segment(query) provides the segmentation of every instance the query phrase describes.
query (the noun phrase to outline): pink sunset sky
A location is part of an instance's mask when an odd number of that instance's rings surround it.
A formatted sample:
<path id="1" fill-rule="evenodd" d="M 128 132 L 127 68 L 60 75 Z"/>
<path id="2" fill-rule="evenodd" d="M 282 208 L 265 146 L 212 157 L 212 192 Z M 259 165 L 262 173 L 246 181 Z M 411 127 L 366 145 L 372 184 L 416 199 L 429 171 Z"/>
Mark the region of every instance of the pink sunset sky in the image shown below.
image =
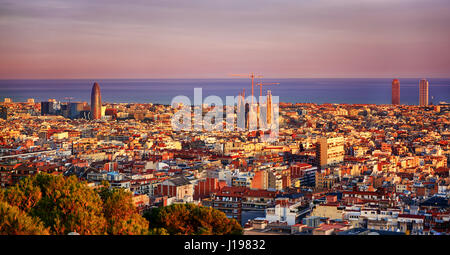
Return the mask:
<path id="1" fill-rule="evenodd" d="M 0 79 L 19 78 L 223 78 L 232 73 L 258 72 L 268 77 L 288 78 L 293 77 L 450 77 L 450 1 L 446 0 L 234 0 L 149 0 L 145 1 L 97 0 L 33 0 L 0 0 Z"/>

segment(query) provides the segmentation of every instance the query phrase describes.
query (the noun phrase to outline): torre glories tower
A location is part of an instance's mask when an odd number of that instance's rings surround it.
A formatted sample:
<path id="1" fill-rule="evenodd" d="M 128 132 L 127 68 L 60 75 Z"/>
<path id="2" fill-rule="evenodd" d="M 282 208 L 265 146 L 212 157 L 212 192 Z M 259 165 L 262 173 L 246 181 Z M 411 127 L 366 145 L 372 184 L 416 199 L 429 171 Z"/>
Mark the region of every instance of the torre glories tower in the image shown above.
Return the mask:
<path id="1" fill-rule="evenodd" d="M 92 88 L 91 97 L 91 118 L 92 120 L 96 120 L 101 119 L 101 109 L 102 105 L 101 102 L 101 98 L 100 87 L 97 82 L 95 82 Z"/>

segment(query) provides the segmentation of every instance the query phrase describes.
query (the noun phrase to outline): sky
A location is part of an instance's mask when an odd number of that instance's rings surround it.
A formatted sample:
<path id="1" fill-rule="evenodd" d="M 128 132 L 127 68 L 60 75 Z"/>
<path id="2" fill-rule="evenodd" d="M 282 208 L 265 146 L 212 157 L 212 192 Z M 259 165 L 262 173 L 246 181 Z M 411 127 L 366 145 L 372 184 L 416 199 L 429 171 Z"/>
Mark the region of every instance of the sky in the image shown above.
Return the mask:
<path id="1" fill-rule="evenodd" d="M 128 0 L 0 0 L 0 79 L 121 78 L 226 78 L 232 73 L 246 73 L 253 72 L 269 77 L 285 78 L 320 77 L 327 78 L 338 77 L 409 77 L 450 78 L 450 1 L 446 0 L 180 0 Z"/>

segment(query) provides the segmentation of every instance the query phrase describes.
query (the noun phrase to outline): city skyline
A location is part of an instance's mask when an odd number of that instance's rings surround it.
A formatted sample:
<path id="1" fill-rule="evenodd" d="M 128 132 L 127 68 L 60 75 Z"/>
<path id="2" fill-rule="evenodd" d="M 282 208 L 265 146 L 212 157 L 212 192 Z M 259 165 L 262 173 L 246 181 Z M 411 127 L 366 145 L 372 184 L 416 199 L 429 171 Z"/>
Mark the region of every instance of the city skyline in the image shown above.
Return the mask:
<path id="1" fill-rule="evenodd" d="M 0 0 L 0 120 L 0 235 L 57 236 L 90 235 L 140 235 L 157 242 L 140 245 L 150 252 L 156 247 L 179 254 L 245 253 L 278 254 L 284 253 L 268 238 L 278 234 L 283 248 L 292 248 L 296 241 L 309 243 L 309 236 L 381 236 L 450 236 L 450 50 L 450 2 L 446 0 L 165 0 L 34 0 Z M 178 236 L 160 242 L 162 235 Z M 197 240 L 196 235 L 208 235 L 207 239 Z M 346 252 L 353 247 L 337 245 Z"/>
<path id="2" fill-rule="evenodd" d="M 446 50 L 450 42 L 450 33 L 447 28 L 450 18 L 447 14 L 450 8 L 448 1 L 439 0 L 431 1 L 420 0 L 395 2 L 366 0 L 355 5 L 355 0 L 336 1 L 229 1 L 225 3 L 216 1 L 191 1 L 187 3 L 152 1 L 133 1 L 126 4 L 116 1 L 108 1 L 107 7 L 102 1 L 35 1 L 31 3 L 3 0 L 0 20 L 0 32 L 5 36 L 0 45 L 0 78 L 52 78 L 227 78 L 227 73 L 260 70 L 269 77 L 429 77 L 450 77 L 450 53 Z"/>
<path id="3" fill-rule="evenodd" d="M 365 104 L 383 104 L 422 105 L 421 101 L 428 100 L 430 104 L 447 102 L 449 79 L 432 80 L 433 85 L 430 94 L 428 89 L 421 89 L 423 81 L 429 81 L 421 78 L 417 84 L 413 79 L 401 79 L 407 85 L 400 88 L 400 78 L 391 80 L 389 91 L 390 101 L 386 96 L 387 80 L 373 79 L 323 79 L 281 79 L 283 86 L 278 83 L 257 83 L 262 93 L 262 85 L 270 85 L 279 84 L 274 88 L 283 102 L 310 103 L 342 103 Z M 176 83 L 168 82 L 164 79 L 159 80 L 160 85 L 167 88 L 163 89 L 159 87 L 153 92 L 154 85 L 151 84 L 159 79 L 141 80 L 137 79 L 131 80 L 122 80 L 116 83 L 112 80 L 102 80 L 106 85 L 106 98 L 115 98 L 111 101 L 107 99 L 107 103 L 136 103 L 140 101 L 129 100 L 123 101 L 117 101 L 117 95 L 131 99 L 137 95 L 142 96 L 144 91 L 151 91 L 154 96 L 144 101 L 160 104 L 170 104 L 172 98 L 179 94 L 189 95 L 198 87 L 208 90 L 210 95 L 217 95 L 223 98 L 234 94 L 245 94 L 236 92 L 250 85 L 244 80 L 238 82 L 234 79 L 223 80 L 207 79 L 181 79 Z M 0 100 L 19 102 L 32 100 L 45 101 L 50 100 L 69 101 L 75 99 L 78 109 L 72 114 L 75 116 L 87 108 L 79 102 L 87 99 L 85 93 L 81 93 L 86 84 L 92 82 L 85 80 L 76 80 L 78 96 L 72 93 L 70 97 L 65 94 L 75 88 L 61 84 L 57 88 L 43 80 L 28 80 L 33 84 L 32 88 L 27 86 L 21 88 L 20 83 L 10 87 L 15 80 L 6 81 L 2 81 L 6 86 L 3 90 L 5 94 L 0 96 Z M 323 94 L 316 91 L 326 89 L 326 93 L 335 98 L 346 96 L 346 101 L 327 101 L 318 102 L 308 97 L 301 99 L 297 93 L 303 94 L 308 87 L 313 89 L 307 93 L 312 97 L 322 98 Z M 95 85 L 91 88 L 90 105 L 94 105 L 95 101 L 101 101 L 100 89 L 97 81 L 92 81 Z M 44 97 L 40 96 L 35 97 L 36 91 L 47 90 L 52 87 L 50 94 L 46 92 Z M 226 84 L 228 89 L 220 89 L 221 84 Z M 405 95 L 400 102 L 400 90 Z M 17 98 L 14 94 L 16 89 L 21 98 Z M 59 81 L 66 82 L 71 80 L 55 80 L 57 85 Z M 160 95 L 170 96 L 166 99 L 162 99 Z M 139 90 L 131 91 L 127 89 L 132 87 Z M 366 100 L 360 98 L 363 94 L 367 96 Z M 52 93 L 63 93 L 61 97 Z M 293 94 L 295 101 L 289 100 Z M 351 88 L 351 94 L 346 91 Z M 373 91 L 368 93 L 367 88 Z M 412 88 L 418 86 L 419 90 Z M 27 93 L 30 97 L 24 97 Z M 93 111 L 89 110 L 92 116 Z M 180 90 L 183 86 L 187 87 Z M 366 101 L 368 99 L 373 102 Z"/>

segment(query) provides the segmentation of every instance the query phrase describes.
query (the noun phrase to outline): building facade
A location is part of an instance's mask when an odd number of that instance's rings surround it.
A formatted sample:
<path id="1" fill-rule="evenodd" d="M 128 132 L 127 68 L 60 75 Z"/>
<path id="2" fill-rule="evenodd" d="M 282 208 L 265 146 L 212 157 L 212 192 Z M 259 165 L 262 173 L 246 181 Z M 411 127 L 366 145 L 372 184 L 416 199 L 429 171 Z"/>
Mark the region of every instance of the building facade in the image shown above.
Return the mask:
<path id="1" fill-rule="evenodd" d="M 94 120 L 101 119 L 102 112 L 101 111 L 101 105 L 102 107 L 101 98 L 100 88 L 98 84 L 99 83 L 94 83 L 91 94 L 91 118 Z"/>
<path id="2" fill-rule="evenodd" d="M 399 105 L 400 103 L 400 83 L 398 79 L 394 79 L 392 82 L 392 104 L 395 105 Z"/>
<path id="3" fill-rule="evenodd" d="M 422 106 L 426 106 L 428 105 L 429 91 L 429 82 L 425 79 L 421 79 L 419 85 L 419 105 Z"/>
<path id="4" fill-rule="evenodd" d="M 326 167 L 332 165 L 340 163 L 344 161 L 344 153 L 345 155 L 344 146 L 344 137 L 336 137 L 332 138 L 319 138 L 316 147 L 316 159 L 318 168 L 321 169 Z"/>

